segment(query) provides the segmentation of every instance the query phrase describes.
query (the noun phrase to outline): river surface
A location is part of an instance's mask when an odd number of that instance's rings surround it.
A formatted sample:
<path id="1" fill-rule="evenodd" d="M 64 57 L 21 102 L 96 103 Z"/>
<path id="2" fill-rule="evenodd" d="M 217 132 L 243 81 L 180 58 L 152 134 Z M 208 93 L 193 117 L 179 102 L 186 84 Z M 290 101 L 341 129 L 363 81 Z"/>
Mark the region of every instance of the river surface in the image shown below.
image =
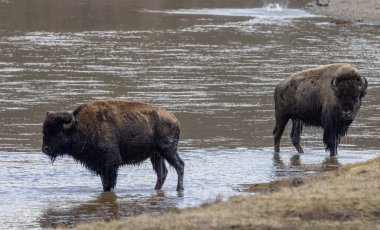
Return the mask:
<path id="1" fill-rule="evenodd" d="M 363 161 L 379 155 L 380 79 L 380 25 L 374 24 L 334 25 L 329 18 L 312 15 L 301 9 L 304 3 L 280 1 L 203 1 L 196 1 L 48 0 L 0 0 L 0 184 L 0 229 L 41 229 L 59 226 L 73 226 L 81 221 L 117 219 L 144 213 L 156 214 L 168 209 L 190 207 L 246 193 L 241 191 L 245 184 L 266 182 L 284 177 L 306 175 L 335 168 L 347 163 Z M 127 166 L 121 168 L 115 193 L 102 193 L 100 179 L 68 157 L 60 158 L 53 164 L 41 152 L 41 126 L 47 111 L 70 111 L 80 104 L 102 98 L 124 98 L 157 104 L 175 113 L 181 123 L 181 137 L 178 152 L 185 162 L 185 192 L 176 193 L 176 172 L 171 168 L 161 193 L 153 190 L 156 178 L 149 161 L 137 167 Z M 272 133 L 274 122 L 273 90 L 275 85 L 290 74 L 303 69 L 333 62 L 346 62 L 355 65 L 369 81 L 368 93 L 354 122 L 339 148 L 339 157 L 335 160 L 329 159 L 322 142 L 322 131 L 318 128 L 306 128 L 302 136 L 305 154 L 297 155 L 289 139 L 289 126 L 284 132 L 281 154 L 273 154 Z"/>

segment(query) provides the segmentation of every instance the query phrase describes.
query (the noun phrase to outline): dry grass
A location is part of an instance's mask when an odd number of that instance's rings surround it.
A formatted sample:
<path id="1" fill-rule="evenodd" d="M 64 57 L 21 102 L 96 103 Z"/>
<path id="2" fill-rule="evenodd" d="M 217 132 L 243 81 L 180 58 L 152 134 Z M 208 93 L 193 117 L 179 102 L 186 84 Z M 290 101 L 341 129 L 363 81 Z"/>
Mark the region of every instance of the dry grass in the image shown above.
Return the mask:
<path id="1" fill-rule="evenodd" d="M 202 229 L 380 229 L 380 157 L 368 162 L 346 166 L 323 177 L 310 178 L 300 187 L 285 187 L 276 192 L 259 194 L 251 196 L 241 196 L 222 202 L 198 208 L 186 209 L 176 213 L 172 212 L 157 216 L 142 215 L 127 220 L 113 221 L 108 223 L 100 222 L 80 225 L 77 229 Z"/>
<path id="2" fill-rule="evenodd" d="M 304 178 L 294 177 L 296 178 L 282 179 L 272 181 L 268 183 L 259 183 L 255 184 L 247 185 L 245 189 L 242 189 L 242 191 L 259 193 L 268 193 L 280 191 L 282 189 L 286 187 L 288 188 L 300 186 L 304 184 Z"/>

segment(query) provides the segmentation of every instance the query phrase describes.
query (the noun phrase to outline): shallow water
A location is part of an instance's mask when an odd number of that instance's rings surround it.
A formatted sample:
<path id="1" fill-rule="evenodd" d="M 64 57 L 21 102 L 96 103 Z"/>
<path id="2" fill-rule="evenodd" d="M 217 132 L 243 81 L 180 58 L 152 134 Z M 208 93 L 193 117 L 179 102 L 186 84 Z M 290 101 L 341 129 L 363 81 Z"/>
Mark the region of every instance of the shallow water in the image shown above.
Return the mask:
<path id="1" fill-rule="evenodd" d="M 267 1 L 217 1 L 193 1 L 189 3 L 174 1 L 157 1 L 154 5 L 149 1 L 117 1 L 85 0 L 78 2 L 73 0 L 57 1 L 14 0 L 0 5 L 0 180 L 3 185 L 0 189 L 1 200 L 0 207 L 4 214 L 0 217 L 0 226 L 4 228 L 48 228 L 61 224 L 71 226 L 81 221 L 127 217 L 142 213 L 159 213 L 166 209 L 188 207 L 240 194 L 240 189 L 244 184 L 265 182 L 286 176 L 300 176 L 375 157 L 379 149 L 379 103 L 380 43 L 379 25 L 358 24 L 339 26 L 330 23 L 330 19 L 313 15 L 299 9 L 301 3 L 271 4 Z M 170 170 L 162 192 L 154 192 L 155 175 L 148 161 L 139 167 L 123 167 L 114 194 L 102 194 L 100 179 L 69 158 L 57 159 L 53 166 L 41 152 L 41 124 L 47 111 L 72 110 L 81 103 L 108 97 L 125 98 L 144 101 L 160 105 L 175 113 L 181 123 L 181 137 L 179 151 L 186 164 L 184 194 L 175 192 L 176 180 L 175 170 Z M 272 131 L 274 123 L 272 93 L 277 82 L 293 72 L 331 62 L 347 62 L 355 65 L 367 78 L 370 83 L 368 93 L 347 137 L 343 139 L 339 149 L 338 163 L 330 163 L 323 149 L 320 128 L 306 128 L 302 137 L 306 154 L 297 155 L 289 140 L 289 128 L 282 140 L 283 152 L 279 155 L 272 153 Z"/>

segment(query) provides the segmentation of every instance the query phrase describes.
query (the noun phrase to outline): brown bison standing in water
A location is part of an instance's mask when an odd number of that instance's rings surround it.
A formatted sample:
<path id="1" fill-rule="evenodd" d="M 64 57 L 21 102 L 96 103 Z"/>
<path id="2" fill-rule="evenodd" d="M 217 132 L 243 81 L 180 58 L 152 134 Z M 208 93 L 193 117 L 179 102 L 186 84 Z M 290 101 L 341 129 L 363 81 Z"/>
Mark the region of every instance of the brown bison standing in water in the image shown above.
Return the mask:
<path id="1" fill-rule="evenodd" d="M 368 83 L 366 79 L 358 73 L 356 69 L 347 64 L 333 64 L 305 70 L 294 74 L 282 81 L 276 86 L 274 94 L 276 124 L 273 132 L 274 138 L 274 148 L 275 152 L 280 152 L 280 140 L 288 120 L 291 119 L 293 124 L 290 136 L 293 144 L 299 153 L 303 152 L 300 142 L 300 138 L 303 124 L 307 126 L 319 126 L 324 129 L 323 140 L 327 151 L 329 151 L 331 156 L 337 155 L 337 148 L 341 137 L 345 135 L 349 126 L 353 121 L 361 105 L 362 98 L 365 96 Z"/>
<path id="2" fill-rule="evenodd" d="M 81 105 L 73 112 L 48 112 L 43 125 L 43 140 L 42 151 L 54 161 L 56 157 L 65 154 L 70 155 L 90 170 L 100 175 L 104 191 L 112 191 L 116 184 L 118 168 L 123 165 L 132 164 L 138 164 L 149 158 L 157 175 L 156 190 L 161 189 L 167 175 L 167 170 L 164 159 L 177 170 L 178 178 L 177 190 L 183 190 L 184 163 L 179 156 L 177 152 L 180 130 L 178 121 L 173 114 L 161 108 L 149 104 L 122 100 L 100 100 L 87 104 Z"/>

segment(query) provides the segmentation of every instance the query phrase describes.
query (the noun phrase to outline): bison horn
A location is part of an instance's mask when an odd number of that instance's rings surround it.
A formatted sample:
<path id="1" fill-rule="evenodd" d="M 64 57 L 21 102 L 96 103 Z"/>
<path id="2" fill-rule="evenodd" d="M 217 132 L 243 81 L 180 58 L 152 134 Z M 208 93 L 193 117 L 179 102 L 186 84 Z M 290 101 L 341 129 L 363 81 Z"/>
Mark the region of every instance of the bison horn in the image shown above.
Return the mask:
<path id="1" fill-rule="evenodd" d="M 64 122 L 63 127 L 66 130 L 70 130 L 70 129 L 74 128 L 75 124 L 75 118 L 73 114 L 74 113 L 70 113 L 70 117 Z"/>
<path id="2" fill-rule="evenodd" d="M 336 81 L 336 77 L 334 77 L 331 82 L 331 86 L 330 84 L 331 89 L 335 92 L 337 91 Z"/>
<path id="3" fill-rule="evenodd" d="M 363 91 L 367 89 L 368 85 L 367 79 L 365 77 L 361 76 L 362 87 L 361 85 L 359 88 L 362 92 Z"/>

